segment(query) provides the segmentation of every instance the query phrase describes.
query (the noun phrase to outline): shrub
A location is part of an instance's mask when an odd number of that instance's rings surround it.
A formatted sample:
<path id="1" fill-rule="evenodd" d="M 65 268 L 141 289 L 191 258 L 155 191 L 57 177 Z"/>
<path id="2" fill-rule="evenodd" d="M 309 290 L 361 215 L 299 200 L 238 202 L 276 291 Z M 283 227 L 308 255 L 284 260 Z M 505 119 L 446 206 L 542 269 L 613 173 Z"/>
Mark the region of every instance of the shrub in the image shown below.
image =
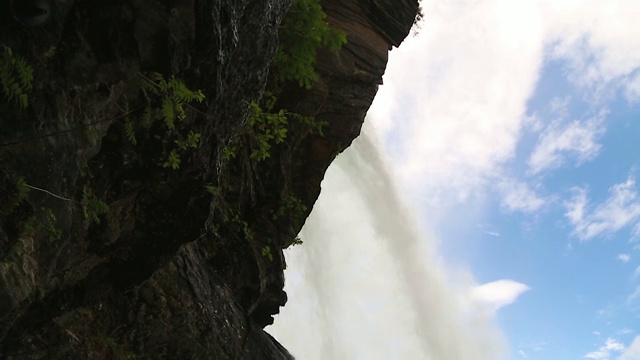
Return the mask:
<path id="1" fill-rule="evenodd" d="M 277 82 L 290 81 L 297 81 L 301 87 L 310 88 L 317 79 L 314 67 L 317 56 L 317 51 L 320 47 L 325 46 L 334 52 L 347 42 L 346 33 L 330 27 L 325 20 L 326 16 L 318 0 L 293 0 L 292 6 L 282 23 L 279 34 L 280 42 L 276 56 L 271 66 Z"/>

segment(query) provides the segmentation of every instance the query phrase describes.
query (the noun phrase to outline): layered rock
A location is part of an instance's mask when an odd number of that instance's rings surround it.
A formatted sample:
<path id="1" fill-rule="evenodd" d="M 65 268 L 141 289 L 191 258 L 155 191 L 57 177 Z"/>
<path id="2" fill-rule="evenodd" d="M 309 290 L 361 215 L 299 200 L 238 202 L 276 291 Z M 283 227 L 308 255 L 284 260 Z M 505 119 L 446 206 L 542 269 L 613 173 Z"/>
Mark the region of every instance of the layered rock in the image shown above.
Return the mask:
<path id="1" fill-rule="evenodd" d="M 289 0 L 179 1 L 141 0 L 78 1 L 52 0 L 52 17 L 45 26 L 27 29 L 11 20 L 6 4 L 0 16 L 0 41 L 21 56 L 34 68 L 34 88 L 29 94 L 29 105 L 24 111 L 5 98 L 0 104 L 0 220 L 0 357 L 19 359 L 142 358 L 286 359 L 292 356 L 262 329 L 285 302 L 282 248 L 290 245 L 316 200 L 324 172 L 337 153 L 345 149 L 358 134 L 366 112 L 381 81 L 389 49 L 403 40 L 412 25 L 418 7 L 414 0 L 324 0 L 329 24 L 346 32 L 349 42 L 337 53 L 321 52 L 317 65 L 320 81 L 308 91 L 286 86 L 277 106 L 328 122 L 323 136 L 292 124 L 285 143 L 273 148 L 270 158 L 259 163 L 250 159 L 242 133 L 248 117 L 247 103 L 261 99 L 277 44 L 278 27 L 289 6 Z M 145 104 L 161 107 L 157 99 L 145 99 L 140 82 L 158 82 L 155 72 L 182 79 L 190 89 L 201 89 L 207 99 L 186 107 L 186 118 L 171 133 L 162 120 L 144 124 Z M 201 134 L 197 150 L 183 152 L 178 169 L 163 165 L 174 143 L 190 132 Z M 108 203 L 107 214 L 91 214 L 90 198 Z M 18 177 L 30 188 L 28 196 L 15 203 Z M 127 125 L 135 123 L 135 144 L 127 137 Z M 294 212 L 289 200 L 300 199 Z"/>

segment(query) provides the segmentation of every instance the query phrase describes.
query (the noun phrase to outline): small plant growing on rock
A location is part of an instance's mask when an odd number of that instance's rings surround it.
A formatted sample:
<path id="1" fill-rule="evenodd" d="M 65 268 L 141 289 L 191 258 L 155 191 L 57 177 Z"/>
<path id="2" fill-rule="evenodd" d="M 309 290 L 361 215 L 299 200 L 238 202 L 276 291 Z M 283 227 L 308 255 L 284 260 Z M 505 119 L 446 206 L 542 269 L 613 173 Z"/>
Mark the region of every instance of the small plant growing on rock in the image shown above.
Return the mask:
<path id="1" fill-rule="evenodd" d="M 272 254 L 270 246 L 267 245 L 263 247 L 261 251 L 261 255 L 269 259 L 269 261 L 273 261 L 273 254 Z"/>
<path id="2" fill-rule="evenodd" d="M 32 89 L 33 73 L 33 68 L 27 64 L 26 60 L 17 54 L 13 54 L 12 49 L 2 44 L 0 47 L 0 82 L 4 94 L 7 99 L 15 102 L 23 109 L 28 108 L 28 97 L 27 93 Z"/>
<path id="3" fill-rule="evenodd" d="M 83 190 L 83 197 L 81 203 L 84 217 L 87 228 L 93 223 L 100 224 L 100 216 L 109 212 L 109 208 L 107 204 L 92 193 L 91 189 L 86 185 Z"/>
<path id="4" fill-rule="evenodd" d="M 278 81 L 297 81 L 301 87 L 310 88 L 318 78 L 314 68 L 318 49 L 323 46 L 333 51 L 337 50 L 347 42 L 346 34 L 329 26 L 325 20 L 326 15 L 321 6 L 319 0 L 294 0 L 288 13 L 281 26 L 279 47 L 272 65 Z"/>

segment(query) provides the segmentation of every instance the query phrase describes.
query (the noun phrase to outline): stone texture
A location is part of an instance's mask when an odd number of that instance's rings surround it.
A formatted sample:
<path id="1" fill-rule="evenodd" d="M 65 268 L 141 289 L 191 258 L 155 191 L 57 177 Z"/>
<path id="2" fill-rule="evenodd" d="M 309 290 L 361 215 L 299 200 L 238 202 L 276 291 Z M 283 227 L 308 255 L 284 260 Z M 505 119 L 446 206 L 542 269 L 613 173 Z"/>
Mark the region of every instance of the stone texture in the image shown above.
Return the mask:
<path id="1" fill-rule="evenodd" d="M 289 0 L 52 0 L 53 16 L 43 28 L 25 28 L 12 21 L 6 4 L 0 5 L 0 41 L 24 57 L 34 69 L 35 79 L 29 107 L 22 111 L 4 97 L 0 102 L 0 357 L 11 359 L 124 359 L 128 358 L 227 359 L 290 359 L 290 353 L 262 329 L 286 302 L 283 271 L 286 265 L 282 251 L 300 230 L 320 191 L 320 183 L 331 160 L 356 137 L 382 77 L 390 47 L 399 45 L 408 33 L 418 8 L 414 0 L 323 0 L 330 24 L 346 32 L 349 43 L 336 53 L 320 52 L 317 64 L 319 82 L 307 92 L 289 85 L 281 96 L 278 106 L 328 122 L 324 137 L 292 124 L 285 144 L 273 148 L 270 160 L 252 162 L 243 131 L 247 117 L 247 102 L 261 99 L 277 44 L 278 27 L 289 6 Z M 173 136 L 182 136 L 192 131 L 202 134 L 197 151 L 183 153 L 179 170 L 162 167 L 173 141 L 162 121 L 142 123 L 145 99 L 139 87 L 143 78 L 152 78 L 154 73 L 173 74 L 192 89 L 202 89 L 207 100 L 187 108 L 185 121 L 178 122 Z M 110 206 L 98 223 L 85 219 L 85 188 Z M 25 200 L 16 201 L 15 179 L 22 176 L 31 189 Z M 128 141 L 124 129 L 126 121 L 135 122 L 137 145 Z M 296 214 L 285 205 L 295 195 L 307 208 Z M 227 158 L 223 152 L 231 146 L 237 147 L 236 158 Z"/>

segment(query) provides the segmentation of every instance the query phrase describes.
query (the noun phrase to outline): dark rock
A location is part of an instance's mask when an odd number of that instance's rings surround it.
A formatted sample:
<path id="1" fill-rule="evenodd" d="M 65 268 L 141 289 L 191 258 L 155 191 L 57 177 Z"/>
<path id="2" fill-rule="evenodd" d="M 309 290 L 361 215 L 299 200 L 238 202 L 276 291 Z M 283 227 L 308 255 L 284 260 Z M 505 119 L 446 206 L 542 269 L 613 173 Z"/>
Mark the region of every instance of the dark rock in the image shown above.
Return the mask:
<path id="1" fill-rule="evenodd" d="M 48 0 L 11 0 L 11 11 L 16 21 L 25 26 L 34 27 L 41 26 L 47 23 L 49 19 L 51 10 L 51 6 Z"/>
<path id="2" fill-rule="evenodd" d="M 291 355 L 263 329 L 288 299 L 283 289 L 285 261 L 282 249 L 291 244 L 317 198 L 324 173 L 333 158 L 357 136 L 385 69 L 388 48 L 398 45 L 408 33 L 418 8 L 414 0 L 324 0 L 328 23 L 346 32 L 350 42 L 336 53 L 321 51 L 317 64 L 319 80 L 312 89 L 302 91 L 293 85 L 286 85 L 277 106 L 327 122 L 323 137 L 293 122 L 285 143 L 272 147 L 271 157 L 259 162 L 252 159 L 246 127 L 249 102 L 262 98 L 277 45 L 278 27 L 289 6 L 290 0 L 109 0 L 81 1 L 57 0 L 45 27 L 28 29 L 2 21 L 0 25 L 0 41 L 34 68 L 33 90 L 29 92 L 29 106 L 23 111 L 3 94 L 0 103 L 0 353 L 0 358 L 16 359 L 155 358 L 198 359 L 291 359 Z M 141 84 L 160 81 L 155 72 L 181 79 L 189 89 L 201 89 L 207 99 L 185 106 L 185 117 L 170 131 L 160 115 L 164 96 L 141 92 Z M 180 168 L 163 167 L 177 140 L 184 141 L 189 133 L 201 134 L 197 151 L 180 150 Z M 156 111 L 153 122 L 144 121 L 147 105 Z M 21 199 L 19 177 L 29 186 L 29 193 Z M 98 211 L 101 202 L 108 204 L 109 212 Z M 135 144 L 127 132 L 134 129 Z"/>

